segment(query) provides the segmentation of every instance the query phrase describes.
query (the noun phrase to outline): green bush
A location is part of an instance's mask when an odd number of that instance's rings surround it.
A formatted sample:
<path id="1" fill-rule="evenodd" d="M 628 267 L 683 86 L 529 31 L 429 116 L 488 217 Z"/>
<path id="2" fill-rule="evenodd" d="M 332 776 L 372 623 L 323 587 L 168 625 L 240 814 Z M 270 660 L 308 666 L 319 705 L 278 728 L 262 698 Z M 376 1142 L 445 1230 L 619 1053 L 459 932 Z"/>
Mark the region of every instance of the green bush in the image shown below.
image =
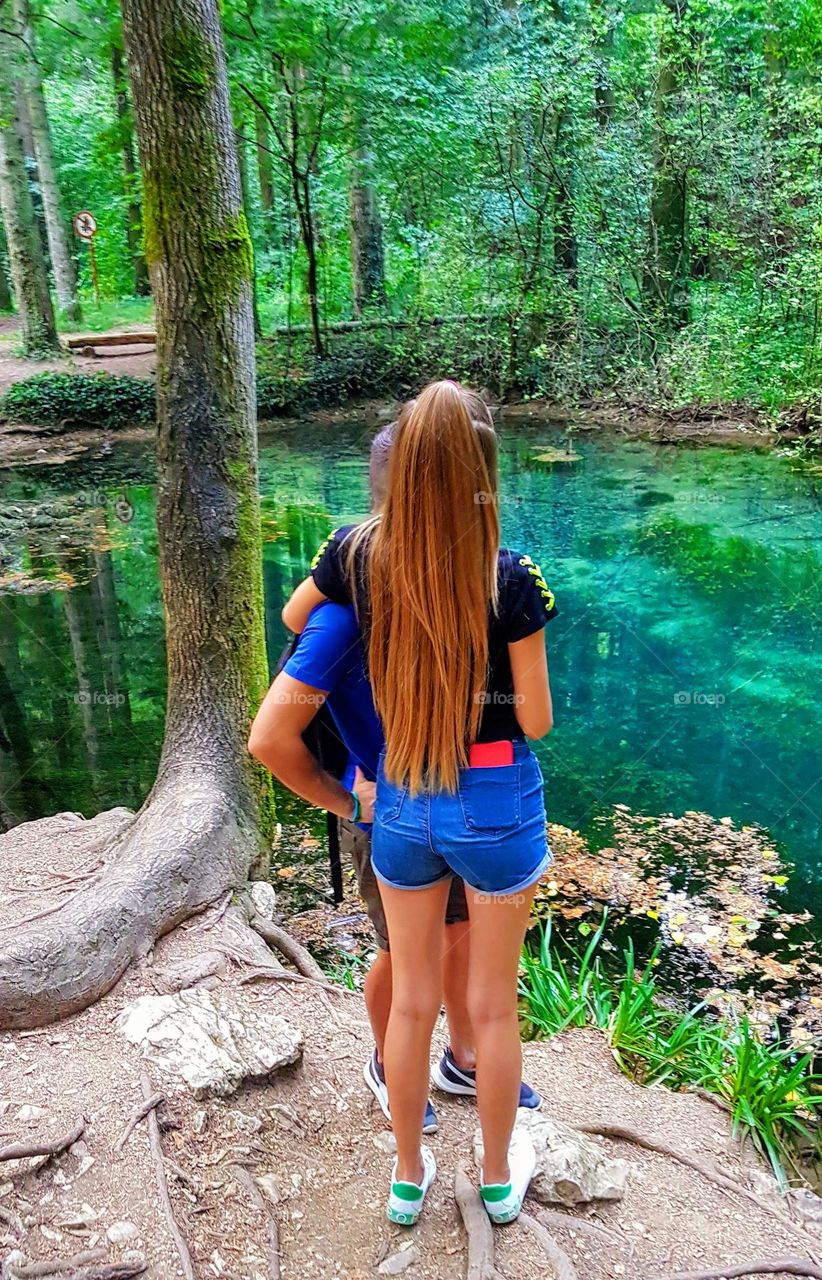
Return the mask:
<path id="1" fill-rule="evenodd" d="M 262 342 L 258 349 L 257 404 L 260 419 L 327 406 L 332 407 L 359 396 L 407 397 L 431 378 L 443 376 L 460 377 L 476 385 L 496 387 L 500 379 L 500 345 L 497 325 L 467 323 L 463 325 L 417 325 L 330 335 L 328 353 L 320 360 L 314 355 L 306 334 Z M 155 383 L 129 375 L 45 373 L 14 383 L 0 405 L 7 420 L 41 426 L 82 425 L 112 429 L 155 421 Z"/>
<path id="2" fill-rule="evenodd" d="M 45 426 L 76 425 L 116 428 L 138 423 L 152 423 L 155 416 L 155 394 L 153 382 L 127 375 L 115 376 L 106 374 L 80 375 L 46 372 L 23 380 L 13 385 L 2 399 L 2 413 L 11 421 Z"/>

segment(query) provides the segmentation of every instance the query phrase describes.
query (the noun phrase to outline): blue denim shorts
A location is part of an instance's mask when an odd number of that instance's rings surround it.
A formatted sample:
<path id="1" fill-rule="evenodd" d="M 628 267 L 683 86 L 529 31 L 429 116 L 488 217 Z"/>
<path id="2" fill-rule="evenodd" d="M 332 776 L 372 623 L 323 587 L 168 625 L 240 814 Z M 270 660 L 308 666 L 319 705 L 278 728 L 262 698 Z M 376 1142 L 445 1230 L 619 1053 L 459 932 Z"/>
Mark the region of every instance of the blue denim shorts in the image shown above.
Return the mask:
<path id="1" fill-rule="evenodd" d="M 534 884 L 552 859 L 547 840 L 542 773 L 527 742 L 514 742 L 514 764 L 505 766 L 462 769 L 457 792 L 424 792 L 411 796 L 407 785 L 397 786 L 386 780 L 381 759 L 377 780 L 375 815 L 372 837 L 372 866 L 379 881 L 400 889 L 422 889 L 453 875 L 462 877 L 467 885 L 485 894 L 510 895 Z"/>

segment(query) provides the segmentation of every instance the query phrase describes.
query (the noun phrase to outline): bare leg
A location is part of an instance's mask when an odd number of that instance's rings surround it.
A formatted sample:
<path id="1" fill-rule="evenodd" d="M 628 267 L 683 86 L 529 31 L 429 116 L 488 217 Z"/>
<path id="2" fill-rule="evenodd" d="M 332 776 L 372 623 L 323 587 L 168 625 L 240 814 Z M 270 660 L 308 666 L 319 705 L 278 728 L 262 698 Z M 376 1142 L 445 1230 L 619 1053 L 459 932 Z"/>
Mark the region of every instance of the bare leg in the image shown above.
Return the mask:
<path id="1" fill-rule="evenodd" d="M 448 1022 L 450 1047 L 458 1066 L 468 1070 L 474 1070 L 476 1059 L 473 1031 L 467 1005 L 470 921 L 458 921 L 446 926 L 443 962 L 443 995 Z"/>
<path id="2" fill-rule="evenodd" d="M 535 886 L 524 891 L 504 897 L 491 897 L 466 887 L 471 926 L 471 942 L 468 993 L 468 1008 L 476 1040 L 477 1070 L 477 1098 L 483 1137 L 484 1155 L 483 1182 L 504 1184 L 509 1181 L 508 1150 L 516 1114 L 522 1066 L 517 1006 L 517 970 Z"/>
<path id="3" fill-rule="evenodd" d="M 446 879 L 425 890 L 400 890 L 382 884 L 380 889 L 390 937 L 393 988 L 391 1008 L 385 1041 L 384 1063 L 393 1127 L 397 1145 L 397 1180 L 419 1183 L 422 1176 L 420 1146 L 425 1107 L 428 1095 L 429 1063 L 431 1036 L 442 998 L 442 962 L 445 906 L 450 882 Z"/>
<path id="4" fill-rule="evenodd" d="M 365 979 L 363 988 L 366 1007 L 377 1049 L 377 1055 L 380 1062 L 384 1061 L 384 1049 L 385 1035 L 392 1001 L 392 969 L 390 952 L 379 949 L 370 967 Z"/>

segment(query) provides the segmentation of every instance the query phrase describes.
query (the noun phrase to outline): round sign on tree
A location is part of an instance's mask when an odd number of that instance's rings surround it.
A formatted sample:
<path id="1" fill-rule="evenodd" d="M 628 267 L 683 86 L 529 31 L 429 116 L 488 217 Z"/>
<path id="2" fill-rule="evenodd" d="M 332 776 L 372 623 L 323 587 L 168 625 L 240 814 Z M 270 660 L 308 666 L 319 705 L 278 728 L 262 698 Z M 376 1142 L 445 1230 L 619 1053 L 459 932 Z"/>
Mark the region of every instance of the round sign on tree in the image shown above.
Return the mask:
<path id="1" fill-rule="evenodd" d="M 97 230 L 97 225 L 96 220 L 91 212 L 87 211 L 81 211 L 74 216 L 73 221 L 73 226 L 77 235 L 84 239 L 91 240 Z"/>

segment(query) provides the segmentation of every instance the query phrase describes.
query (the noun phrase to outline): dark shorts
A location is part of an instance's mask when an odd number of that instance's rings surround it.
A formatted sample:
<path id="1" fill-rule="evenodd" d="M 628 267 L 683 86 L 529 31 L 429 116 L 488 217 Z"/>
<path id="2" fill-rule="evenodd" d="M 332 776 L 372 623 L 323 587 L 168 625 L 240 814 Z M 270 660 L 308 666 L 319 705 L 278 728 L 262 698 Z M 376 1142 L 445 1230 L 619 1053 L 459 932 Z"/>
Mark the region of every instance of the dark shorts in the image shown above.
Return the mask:
<path id="1" fill-rule="evenodd" d="M 389 950 L 386 923 L 378 883 L 371 864 L 371 836 L 349 820 L 339 818 L 338 822 L 341 854 L 350 858 L 356 875 L 360 895 L 363 899 L 380 950 Z M 464 885 L 461 879 L 453 877 L 446 908 L 445 925 L 468 921 L 469 917 Z"/>

